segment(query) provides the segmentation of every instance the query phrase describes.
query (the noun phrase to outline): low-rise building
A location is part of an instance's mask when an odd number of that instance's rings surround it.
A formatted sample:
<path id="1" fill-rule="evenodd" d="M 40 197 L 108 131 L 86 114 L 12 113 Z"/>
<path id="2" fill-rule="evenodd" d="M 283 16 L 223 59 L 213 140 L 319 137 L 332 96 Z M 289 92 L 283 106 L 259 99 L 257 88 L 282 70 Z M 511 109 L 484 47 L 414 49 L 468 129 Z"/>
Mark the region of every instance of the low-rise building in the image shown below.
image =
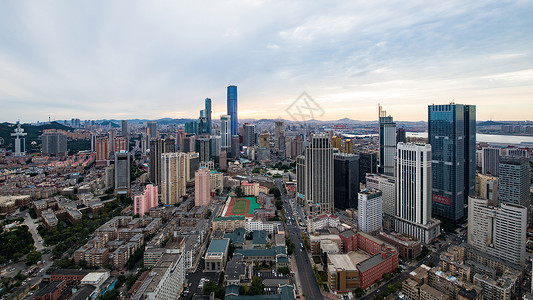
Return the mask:
<path id="1" fill-rule="evenodd" d="M 396 233 L 392 233 L 379 232 L 379 238 L 384 241 L 389 243 L 397 248 L 399 253 L 400 257 L 408 259 L 413 259 L 417 257 L 421 254 L 422 250 L 422 243 L 417 239 L 413 237 L 407 235 Z"/>
<path id="2" fill-rule="evenodd" d="M 222 239 L 213 239 L 210 244 L 207 250 L 206 254 L 204 258 L 205 262 L 205 267 L 204 272 L 219 272 L 224 270 L 227 261 L 227 257 L 228 253 L 230 240 L 227 237 Z"/>

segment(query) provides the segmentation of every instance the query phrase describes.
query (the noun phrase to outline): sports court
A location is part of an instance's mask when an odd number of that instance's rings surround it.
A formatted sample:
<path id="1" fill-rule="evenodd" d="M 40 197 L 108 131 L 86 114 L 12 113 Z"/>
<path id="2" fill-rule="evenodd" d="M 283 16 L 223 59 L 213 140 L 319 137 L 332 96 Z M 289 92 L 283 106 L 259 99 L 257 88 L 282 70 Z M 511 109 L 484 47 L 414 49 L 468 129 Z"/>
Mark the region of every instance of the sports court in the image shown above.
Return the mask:
<path id="1" fill-rule="evenodd" d="M 245 197 L 239 198 L 235 197 L 231 197 L 229 201 L 227 202 L 223 212 L 222 216 L 228 217 L 235 216 L 240 216 L 253 217 L 254 210 L 260 208 L 260 204 L 257 203 L 255 197 Z"/>

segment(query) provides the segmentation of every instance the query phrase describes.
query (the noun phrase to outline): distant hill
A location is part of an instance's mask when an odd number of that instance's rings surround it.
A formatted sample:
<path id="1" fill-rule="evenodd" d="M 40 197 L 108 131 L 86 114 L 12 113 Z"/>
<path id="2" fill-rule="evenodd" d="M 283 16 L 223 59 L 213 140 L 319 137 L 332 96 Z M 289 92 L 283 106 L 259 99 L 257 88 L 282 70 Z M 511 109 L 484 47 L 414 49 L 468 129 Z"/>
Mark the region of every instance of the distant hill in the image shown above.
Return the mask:
<path id="1" fill-rule="evenodd" d="M 475 125 L 480 126 L 491 126 L 502 125 L 506 125 L 503 123 L 492 121 L 481 121 L 483 122 L 479 122 Z"/>
<path id="2" fill-rule="evenodd" d="M 43 125 L 36 126 L 28 124 L 22 124 L 21 128 L 22 127 L 27 134 L 26 139 L 27 145 L 33 141 L 37 140 L 42 133 L 44 129 L 58 129 L 68 131 L 72 131 L 72 128 L 61 124 L 56 122 L 51 122 L 51 123 Z M 13 133 L 16 126 L 15 124 L 5 122 L 0 124 L 0 137 L 4 139 L 4 145 L 0 146 L 1 147 L 9 149 L 11 148 L 12 140 L 11 133 Z"/>

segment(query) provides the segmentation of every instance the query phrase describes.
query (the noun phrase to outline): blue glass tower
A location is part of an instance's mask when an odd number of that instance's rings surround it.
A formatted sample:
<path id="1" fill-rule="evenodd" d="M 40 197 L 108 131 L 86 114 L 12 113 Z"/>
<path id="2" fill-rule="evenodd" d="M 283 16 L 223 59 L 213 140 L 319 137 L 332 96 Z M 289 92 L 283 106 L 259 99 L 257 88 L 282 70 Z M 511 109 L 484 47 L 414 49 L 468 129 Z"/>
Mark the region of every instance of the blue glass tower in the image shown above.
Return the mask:
<path id="1" fill-rule="evenodd" d="M 210 98 L 206 98 L 205 101 L 205 110 L 207 126 L 207 134 L 211 134 L 212 132 L 212 109 L 211 111 L 212 102 Z"/>
<path id="2" fill-rule="evenodd" d="M 465 218 L 468 201 L 468 195 L 475 195 L 475 178 L 476 164 L 475 160 L 476 148 L 476 107 L 473 105 L 453 104 L 428 106 L 428 136 L 432 149 L 432 174 L 433 178 L 432 191 L 432 212 L 434 216 L 450 220 L 455 223 Z"/>
<path id="3" fill-rule="evenodd" d="M 231 119 L 231 136 L 240 134 L 239 133 L 238 127 L 237 108 L 237 86 L 232 85 L 227 87 L 227 114 L 230 115 Z"/>

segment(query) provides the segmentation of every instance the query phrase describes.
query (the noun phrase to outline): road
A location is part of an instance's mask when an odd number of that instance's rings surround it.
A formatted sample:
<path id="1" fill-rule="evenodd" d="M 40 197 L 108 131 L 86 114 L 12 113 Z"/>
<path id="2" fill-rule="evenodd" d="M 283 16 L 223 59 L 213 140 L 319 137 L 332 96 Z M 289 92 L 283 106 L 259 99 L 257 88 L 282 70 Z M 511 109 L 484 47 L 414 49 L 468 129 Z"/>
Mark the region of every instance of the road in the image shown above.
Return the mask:
<path id="1" fill-rule="evenodd" d="M 299 244 L 304 242 L 301 236 L 299 227 L 293 221 L 286 223 L 287 230 L 290 238 L 295 245 L 294 256 L 297 264 L 300 281 L 301 281 L 302 289 L 306 299 L 322 299 L 324 298 L 317 284 L 307 251 L 305 247 L 301 248 Z M 275 181 L 277 187 L 282 193 L 282 200 L 286 216 L 293 216 L 294 213 L 289 203 L 292 199 L 286 198 L 282 184 L 280 179 Z"/>

